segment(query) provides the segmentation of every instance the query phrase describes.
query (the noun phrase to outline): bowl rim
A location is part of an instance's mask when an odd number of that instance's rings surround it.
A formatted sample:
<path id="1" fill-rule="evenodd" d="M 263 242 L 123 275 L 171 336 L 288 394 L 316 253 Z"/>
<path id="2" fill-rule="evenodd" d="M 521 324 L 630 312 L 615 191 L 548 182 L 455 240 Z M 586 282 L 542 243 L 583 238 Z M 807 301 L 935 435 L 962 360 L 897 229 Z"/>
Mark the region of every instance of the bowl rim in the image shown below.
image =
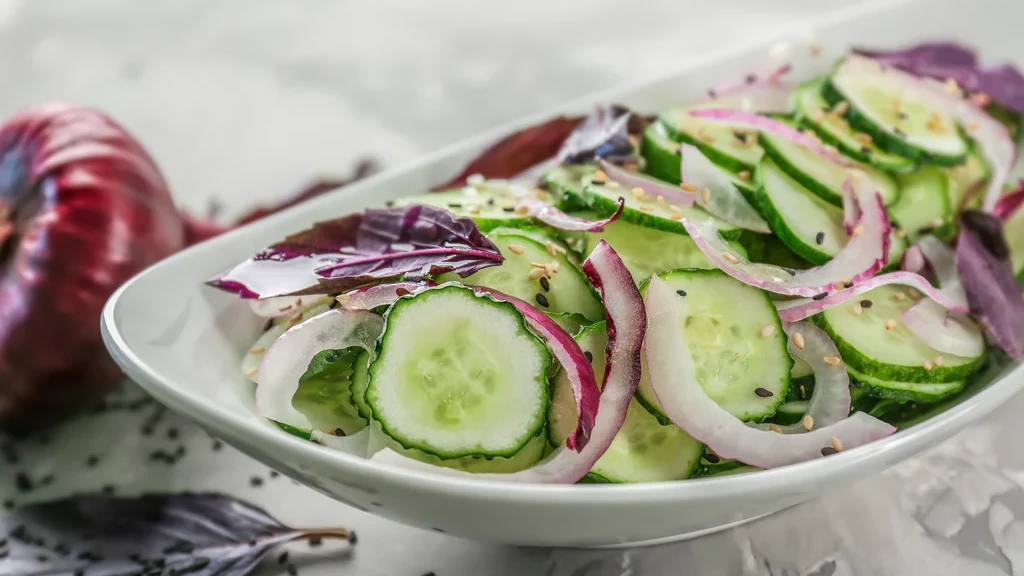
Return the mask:
<path id="1" fill-rule="evenodd" d="M 871 0 L 830 13 L 816 20 L 791 25 L 772 36 L 701 54 L 666 72 L 590 94 L 446 146 L 394 169 L 384 172 L 184 250 L 144 270 L 117 289 L 104 306 L 101 319 L 101 333 L 108 350 L 127 375 L 160 402 L 211 429 L 243 431 L 268 452 L 290 453 L 326 468 L 422 492 L 459 493 L 467 499 L 520 502 L 578 504 L 683 501 L 730 498 L 753 493 L 778 493 L 797 490 L 806 485 L 841 479 L 876 462 L 888 465 L 946 438 L 995 409 L 1024 388 L 1024 366 L 1017 365 L 976 394 L 944 412 L 886 438 L 823 458 L 749 474 L 632 484 L 589 484 L 585 486 L 519 483 L 442 474 L 427 474 L 328 449 L 263 425 L 219 405 L 216 401 L 185 392 L 171 380 L 150 367 L 136 352 L 121 332 L 116 313 L 122 298 L 144 278 L 163 267 L 189 260 L 202 252 L 211 251 L 261 227 L 285 221 L 302 212 L 313 212 L 318 202 L 327 202 L 337 194 L 357 195 L 380 182 L 421 169 L 459 152 L 484 146 L 520 128 L 595 102 L 612 101 L 622 93 L 713 65 L 717 61 L 749 53 L 798 36 L 801 29 L 817 29 L 899 6 L 920 3 L 924 0 Z"/>

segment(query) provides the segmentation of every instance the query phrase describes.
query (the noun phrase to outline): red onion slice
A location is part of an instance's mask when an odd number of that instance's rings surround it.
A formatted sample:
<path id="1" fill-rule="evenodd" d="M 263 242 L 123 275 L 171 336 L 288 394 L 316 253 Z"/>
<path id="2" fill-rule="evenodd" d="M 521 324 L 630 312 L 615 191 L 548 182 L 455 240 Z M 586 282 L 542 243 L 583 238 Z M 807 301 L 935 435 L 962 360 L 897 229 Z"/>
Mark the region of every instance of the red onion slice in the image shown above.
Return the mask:
<path id="1" fill-rule="evenodd" d="M 982 331 L 968 315 L 948 310 L 934 300 L 926 299 L 917 303 L 902 314 L 903 320 L 912 333 L 929 346 L 941 352 L 970 358 L 980 356 L 985 350 L 985 341 Z"/>
<path id="2" fill-rule="evenodd" d="M 770 233 L 771 231 L 767 223 L 747 201 L 727 175 L 694 146 L 684 143 L 681 148 L 681 180 L 696 187 L 701 191 L 698 205 L 714 216 L 734 226 L 761 233 Z M 707 194 L 702 193 L 705 188 L 710 192 Z"/>
<path id="3" fill-rule="evenodd" d="M 661 196 L 667 201 L 685 206 L 692 206 L 697 199 L 697 194 L 693 192 L 688 192 L 675 185 L 647 176 L 626 170 L 602 159 L 598 161 L 600 167 L 606 174 L 609 181 L 617 182 L 627 189 L 639 188 L 653 196 Z"/>
<path id="4" fill-rule="evenodd" d="M 850 288 L 842 289 L 818 300 L 806 298 L 775 302 L 781 320 L 788 322 L 796 322 L 807 318 L 880 286 L 890 284 L 899 284 L 917 289 L 946 309 L 955 312 L 964 313 L 968 312 L 966 305 L 958 302 L 932 286 L 928 280 L 916 273 L 904 271 L 900 271 L 880 275 L 857 284 Z"/>
<path id="5" fill-rule="evenodd" d="M 735 252 L 711 221 L 698 222 L 688 219 L 681 221 L 700 250 L 720 269 L 742 282 L 777 294 L 801 296 L 819 296 L 833 291 L 836 285 L 857 283 L 868 279 L 884 266 L 888 256 L 890 225 L 880 196 L 867 177 L 850 178 L 861 209 L 861 218 L 848 245 L 826 264 L 805 270 L 793 270 L 770 264 L 751 262 Z M 786 321 L 794 321 L 807 317 L 803 316 Z"/>
<path id="6" fill-rule="evenodd" d="M 811 367 L 814 377 L 814 387 L 805 415 L 810 416 L 813 427 L 823 427 L 835 424 L 849 417 L 851 403 L 849 376 L 844 362 L 829 364 L 824 358 L 841 358 L 834 343 L 825 332 L 808 322 L 792 323 L 784 322 L 783 327 L 789 338 L 787 343 L 790 354 L 805 361 Z M 785 434 L 804 433 L 808 431 L 802 422 L 780 427 Z M 796 333 L 800 334 L 804 342 L 803 348 L 796 346 L 792 337 Z M 768 424 L 759 424 L 755 427 L 764 430 L 770 429 Z"/>
<path id="7" fill-rule="evenodd" d="M 1024 178 L 1018 182 L 1018 188 L 1014 190 L 1001 195 L 995 204 L 992 211 L 993 215 L 1005 221 L 1009 219 L 1024 203 Z"/>
<path id="8" fill-rule="evenodd" d="M 337 300 L 342 307 L 348 310 L 370 310 L 382 306 L 389 306 L 401 296 L 419 291 L 437 285 L 429 280 L 424 282 L 399 282 L 383 284 L 360 288 L 338 295 Z"/>
<path id="9" fill-rule="evenodd" d="M 836 149 L 827 147 L 815 136 L 808 135 L 803 133 L 789 124 L 750 112 L 740 110 L 720 109 L 694 109 L 688 113 L 694 117 L 717 120 L 731 126 L 740 126 L 769 132 L 805 147 L 825 158 L 843 166 L 854 168 L 857 164 L 842 156 Z"/>
<path id="10" fill-rule="evenodd" d="M 358 345 L 372 352 L 376 339 L 384 328 L 381 316 L 365 311 L 355 311 L 334 309 L 311 318 L 291 328 L 278 338 L 266 353 L 260 366 L 258 377 L 260 383 L 256 390 L 256 404 L 258 412 L 266 418 L 301 429 L 313 429 L 312 425 L 305 415 L 293 408 L 292 399 L 298 387 L 299 378 L 305 373 L 313 357 L 319 352 L 329 349 L 342 349 Z"/>
<path id="11" fill-rule="evenodd" d="M 646 355 L 650 378 L 656 394 L 670 420 L 722 458 L 733 459 L 761 468 L 773 468 L 821 457 L 839 443 L 843 449 L 853 448 L 893 434 L 895 428 L 860 411 L 838 422 L 801 434 L 781 434 L 750 427 L 721 408 L 706 394 L 696 379 L 693 360 L 689 352 L 684 332 L 679 329 L 680 316 L 685 314 L 686 299 L 676 294 L 667 283 L 655 276 L 649 284 L 647 295 L 647 310 Z"/>
<path id="12" fill-rule="evenodd" d="M 901 258 L 900 265 L 901 270 L 918 274 L 923 274 L 928 266 L 923 253 L 919 245 L 915 244 L 905 250 Z"/>
<path id="13" fill-rule="evenodd" d="M 777 81 L 778 82 L 766 82 L 737 86 L 723 93 L 718 93 L 696 106 L 703 108 L 725 108 L 760 113 L 776 113 L 783 114 L 792 111 L 791 101 L 794 83 Z"/>
<path id="14" fill-rule="evenodd" d="M 592 283 L 602 292 L 609 338 L 606 354 L 608 359 L 604 382 L 600 395 L 596 422 L 588 444 L 579 453 L 563 445 L 533 467 L 519 472 L 507 474 L 476 474 L 433 466 L 407 458 L 387 449 L 373 455 L 373 460 L 405 468 L 442 474 L 514 482 L 551 483 L 574 483 L 583 478 L 608 448 L 621 427 L 641 375 L 640 354 L 646 320 L 643 302 L 628 270 L 614 251 L 606 242 L 601 241 L 584 264 L 583 269 Z"/>
<path id="15" fill-rule="evenodd" d="M 750 72 L 723 82 L 708 90 L 708 97 L 716 101 L 727 96 L 745 92 L 755 87 L 778 87 L 781 83 L 781 77 L 792 71 L 790 63 L 761 72 Z M 786 91 L 787 102 L 791 92 Z"/>
<path id="16" fill-rule="evenodd" d="M 547 203 L 528 192 L 518 197 L 517 210 L 535 218 L 548 225 L 561 230 L 574 231 L 601 232 L 606 225 L 616 220 L 620 216 L 624 206 L 625 200 L 621 197 L 618 202 L 616 211 L 610 216 L 602 220 L 592 221 L 572 216 Z"/>
<path id="17" fill-rule="evenodd" d="M 967 306 L 967 296 L 955 263 L 955 251 L 933 236 L 927 235 L 920 238 L 915 245 L 919 247 L 922 255 L 930 266 L 939 285 L 940 291 L 952 300 Z"/>

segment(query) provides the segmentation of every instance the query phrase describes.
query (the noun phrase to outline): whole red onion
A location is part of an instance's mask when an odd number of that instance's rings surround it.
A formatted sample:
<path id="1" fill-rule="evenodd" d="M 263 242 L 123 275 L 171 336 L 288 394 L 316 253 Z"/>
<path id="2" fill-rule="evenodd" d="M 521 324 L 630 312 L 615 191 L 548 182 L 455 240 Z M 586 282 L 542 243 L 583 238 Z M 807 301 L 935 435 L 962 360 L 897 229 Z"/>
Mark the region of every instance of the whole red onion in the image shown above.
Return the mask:
<path id="1" fill-rule="evenodd" d="M 99 110 L 63 103 L 38 106 L 20 111 L 0 128 L 0 318 L 0 429 L 21 430 L 51 422 L 73 411 L 120 381 L 120 372 L 105 350 L 98 330 L 103 304 L 118 286 L 146 267 L 189 245 L 234 227 L 194 218 L 178 212 L 159 169 L 140 144 L 123 128 Z M 278 206 L 256 210 L 238 222 L 242 224 L 349 182 L 345 180 L 315 181 Z M 371 163 L 362 162 L 353 178 L 360 178 L 375 170 Z"/>
<path id="2" fill-rule="evenodd" d="M 119 285 L 145 267 L 184 247 L 184 228 L 159 169 L 137 141 L 107 116 L 93 109 L 66 104 L 49 104 L 20 111 L 0 129 L 0 261 L 3 276 L 0 285 L 0 427 L 18 429 L 64 414 L 120 381 L 120 372 L 104 350 L 98 331 L 101 310 L 107 298 Z"/>

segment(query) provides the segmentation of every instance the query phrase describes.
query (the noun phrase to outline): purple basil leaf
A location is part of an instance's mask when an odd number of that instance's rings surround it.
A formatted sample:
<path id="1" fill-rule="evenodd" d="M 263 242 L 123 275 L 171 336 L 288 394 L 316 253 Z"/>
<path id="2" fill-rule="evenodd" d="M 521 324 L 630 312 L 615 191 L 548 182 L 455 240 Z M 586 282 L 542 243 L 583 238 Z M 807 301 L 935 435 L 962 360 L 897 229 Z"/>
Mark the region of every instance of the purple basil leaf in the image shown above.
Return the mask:
<path id="1" fill-rule="evenodd" d="M 1024 77 L 1011 63 L 988 67 L 982 66 L 973 50 L 953 42 L 928 42 L 902 49 L 889 51 L 884 50 L 854 49 L 855 53 L 870 57 L 888 65 L 894 66 L 918 75 L 943 80 L 954 78 L 962 88 L 972 92 L 983 92 L 1007 108 L 1024 114 Z"/>
<path id="2" fill-rule="evenodd" d="M 558 162 L 567 163 L 584 163 L 600 158 L 619 164 L 636 158 L 636 150 L 629 137 L 643 131 L 643 118 L 633 114 L 627 108 L 617 105 L 605 106 L 600 104 L 565 140 L 557 155 Z"/>
<path id="3" fill-rule="evenodd" d="M 24 507 L 0 521 L 0 574 L 26 576 L 58 575 L 121 576 L 129 574 L 188 574 L 192 576 L 242 576 L 249 573 L 263 558 L 281 544 L 299 539 L 326 538 L 354 539 L 353 534 L 344 529 L 297 530 L 283 525 L 259 508 L 221 495 L 184 493 L 124 498 L 97 496 L 78 497 Z"/>
<path id="4" fill-rule="evenodd" d="M 213 286 L 235 293 L 245 298 L 261 298 L 284 295 L 330 293 L 339 292 L 386 280 L 402 279 L 414 281 L 453 271 L 464 277 L 486 267 L 500 264 L 503 259 L 497 247 L 482 234 L 470 218 L 457 218 L 445 209 L 416 205 L 402 208 L 369 209 L 362 213 L 315 224 L 312 228 L 288 237 L 283 241 L 261 251 L 251 258 L 208 282 Z"/>
<path id="5" fill-rule="evenodd" d="M 961 231 L 956 248 L 956 265 L 965 287 L 971 312 L 979 317 L 997 344 L 1013 358 L 1020 359 L 1024 354 L 1024 301 L 1021 294 L 1021 288 L 1014 275 L 1009 259 L 1009 252 L 999 219 L 989 214 L 973 210 L 966 210 L 961 218 Z"/>

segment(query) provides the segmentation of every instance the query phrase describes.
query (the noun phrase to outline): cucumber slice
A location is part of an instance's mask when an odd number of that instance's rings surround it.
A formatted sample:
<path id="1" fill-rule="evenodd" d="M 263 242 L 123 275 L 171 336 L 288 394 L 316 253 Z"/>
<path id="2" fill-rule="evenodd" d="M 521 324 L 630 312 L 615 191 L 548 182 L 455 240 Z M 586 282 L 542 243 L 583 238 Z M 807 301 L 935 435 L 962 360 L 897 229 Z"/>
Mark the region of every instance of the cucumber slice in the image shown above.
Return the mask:
<path id="1" fill-rule="evenodd" d="M 775 415 L 768 421 L 781 425 L 790 425 L 801 421 L 807 409 L 809 402 L 801 400 L 794 400 L 792 401 L 787 401 L 779 405 Z"/>
<path id="2" fill-rule="evenodd" d="M 377 344 L 377 358 L 371 363 L 365 398 L 385 434 L 403 446 L 445 459 L 473 456 L 510 458 L 526 446 L 544 428 L 548 404 L 547 372 L 553 361 L 544 343 L 526 327 L 523 317 L 512 304 L 474 293 L 471 289 L 455 284 L 446 284 L 400 298 L 384 315 L 385 328 Z"/>
<path id="3" fill-rule="evenodd" d="M 962 380 L 949 382 L 928 383 L 896 382 L 884 380 L 858 372 L 852 368 L 848 368 L 851 379 L 855 385 L 864 390 L 865 394 L 871 397 L 892 400 L 899 402 L 934 403 L 958 394 L 965 388 L 966 381 Z"/>
<path id="4" fill-rule="evenodd" d="M 654 177 L 675 184 L 681 183 L 681 169 L 680 144 L 669 138 L 667 130 L 662 123 L 656 121 L 649 124 L 644 132 L 641 144 L 641 153 L 645 160 L 644 172 Z M 720 166 L 729 177 L 732 182 L 752 205 L 756 207 L 755 195 L 757 186 L 753 178 L 743 178 L 724 167 Z"/>
<path id="5" fill-rule="evenodd" d="M 763 151 L 760 146 L 750 141 L 746 135 L 753 132 L 748 129 L 733 128 L 722 122 L 709 119 L 692 117 L 688 112 L 694 108 L 675 107 L 664 111 L 658 119 L 671 139 L 678 142 L 685 142 L 696 146 L 709 160 L 731 172 L 737 173 L 743 171 L 753 172 L 761 158 Z M 744 135 L 743 140 L 737 135 Z M 745 145 L 744 141 L 751 142 Z"/>
<path id="6" fill-rule="evenodd" d="M 581 314 L 575 313 L 547 313 L 554 321 L 571 335 L 575 335 L 583 328 L 592 324 L 591 321 Z"/>
<path id="7" fill-rule="evenodd" d="M 770 157 L 777 167 L 808 190 L 835 206 L 843 206 L 843 185 L 849 178 L 849 169 L 821 158 L 818 154 L 796 143 L 768 133 L 762 133 L 759 138 L 766 157 Z M 886 206 L 893 204 L 899 198 L 899 188 L 895 179 L 887 173 L 873 167 L 865 165 L 860 168 L 876 184 Z"/>
<path id="8" fill-rule="evenodd" d="M 685 228 L 680 222 L 683 217 L 699 222 L 713 220 L 725 239 L 737 239 L 743 235 L 744 230 L 728 224 L 716 218 L 698 206 L 683 206 L 667 201 L 660 203 L 647 198 L 643 200 L 637 199 L 626 189 L 616 182 L 609 182 L 605 184 L 598 184 L 591 181 L 584 185 L 584 194 L 595 211 L 605 216 L 612 214 L 615 210 L 619 198 L 625 198 L 625 205 L 619 220 L 658 230 L 679 234 L 687 235 Z"/>
<path id="9" fill-rule="evenodd" d="M 950 191 L 951 181 L 948 173 L 942 169 L 934 166 L 925 166 L 912 173 L 898 175 L 901 192 L 900 199 L 889 208 L 890 217 L 906 231 L 908 239 L 912 242 L 922 235 L 951 223 L 953 214 L 950 203 Z"/>
<path id="10" fill-rule="evenodd" d="M 306 371 L 299 379 L 298 387 L 292 399 L 292 406 L 308 418 L 316 429 L 332 431 L 339 428 L 347 435 L 354 434 L 366 426 L 368 421 L 361 416 L 351 397 L 350 388 L 357 371 L 366 369 L 366 364 L 358 365 L 357 360 L 361 354 L 367 354 L 362 347 L 351 347 L 339 350 L 324 350 L 318 353 L 312 358 Z"/>
<path id="11" fill-rule="evenodd" d="M 634 399 L 628 407 L 625 422 L 607 451 L 595 464 L 590 472 L 593 481 L 616 483 L 628 483 L 679 480 L 689 477 L 695 468 L 703 452 L 703 445 L 674 425 L 663 425 Z M 570 383 L 564 372 L 560 372 L 554 383 L 548 418 L 551 446 L 561 446 L 576 424 L 577 414 Z M 593 358 L 592 364 L 599 383 L 603 382 L 607 336 L 605 322 L 600 322 L 584 329 L 576 338 L 582 349 Z"/>
<path id="12" fill-rule="evenodd" d="M 501 265 L 483 269 L 465 278 L 461 278 L 451 272 L 440 277 L 440 282 L 455 281 L 465 284 L 490 287 L 534 304 L 546 312 L 563 313 L 578 313 L 594 322 L 603 318 L 603 307 L 599 298 L 581 270 L 568 258 L 568 254 L 547 245 L 562 246 L 556 240 L 536 230 L 517 231 L 512 229 L 495 229 L 487 234 L 505 258 Z M 556 261 L 559 270 L 550 277 L 529 278 L 531 271 L 536 269 L 533 264 L 544 264 Z"/>
<path id="13" fill-rule="evenodd" d="M 787 394 L 793 362 L 787 350 L 786 338 L 774 306 L 766 292 L 746 285 L 718 270 L 677 270 L 658 274 L 674 289 L 684 291 L 688 300 L 687 315 L 679 324 L 691 345 L 697 378 L 705 392 L 724 409 L 742 420 L 760 419 L 772 415 Z M 661 419 L 666 417 L 648 378 L 642 378 L 638 386 L 637 397 L 646 408 Z M 769 326 L 774 327 L 770 335 L 761 337 L 761 331 Z M 646 373 L 646 358 L 641 362 Z M 646 282 L 640 290 L 646 293 Z"/>
<path id="14" fill-rule="evenodd" d="M 821 96 L 823 78 L 816 78 L 800 84 L 793 91 L 793 102 L 797 118 L 816 133 L 821 140 L 836 147 L 846 155 L 856 160 L 890 172 L 906 172 L 914 169 L 915 163 L 911 160 L 902 156 L 886 152 L 851 128 L 848 122 L 841 116 L 831 114 L 828 105 Z"/>
<path id="15" fill-rule="evenodd" d="M 887 262 L 881 272 L 887 272 L 899 269 L 901 260 L 904 253 L 910 245 L 905 233 L 900 229 L 894 228 L 890 233 L 890 245 Z"/>
<path id="16" fill-rule="evenodd" d="M 822 96 L 833 107 L 845 101 L 850 107 L 845 117 L 853 128 L 869 134 L 878 146 L 891 153 L 901 155 L 920 162 L 954 166 L 964 162 L 969 150 L 966 142 L 961 136 L 955 119 L 949 114 L 930 106 L 911 91 L 906 90 L 899 81 L 887 81 L 886 73 L 873 61 L 849 56 L 839 64 L 822 87 Z"/>
<path id="17" fill-rule="evenodd" d="M 923 342 L 910 331 L 902 320 L 902 313 L 915 303 L 910 297 L 899 298 L 896 294 L 905 294 L 902 287 L 895 285 L 883 285 L 863 294 L 861 298 L 855 298 L 831 308 L 817 316 L 822 326 L 834 341 L 848 367 L 858 372 L 883 380 L 899 382 L 953 382 L 963 380 L 979 368 L 984 357 L 970 358 L 940 353 Z M 935 358 L 942 355 L 941 366 L 936 366 Z M 861 314 L 854 313 L 854 307 L 860 303 Z M 870 307 L 864 307 L 864 302 L 870 302 Z M 885 325 L 891 320 L 890 329 Z"/>
<path id="18" fill-rule="evenodd" d="M 759 191 L 759 201 L 771 229 L 784 244 L 797 255 L 814 264 L 823 264 L 840 252 L 850 240 L 843 224 L 843 210 L 831 204 L 808 190 L 778 167 L 774 161 L 766 156 L 762 161 L 759 169 L 761 184 Z"/>
<path id="19" fill-rule="evenodd" d="M 1010 252 L 1010 261 L 1015 274 L 1021 284 L 1024 284 L 1024 209 L 1019 209 L 1011 215 L 1009 219 L 1004 222 L 1003 230 Z"/>
<path id="20" fill-rule="evenodd" d="M 526 469 L 539 462 L 548 451 L 547 435 L 543 431 L 530 439 L 524 447 L 511 457 L 491 457 L 471 456 L 443 459 L 420 450 L 405 447 L 385 434 L 375 422 L 370 429 L 370 451 L 375 452 L 385 448 L 391 449 L 406 457 L 437 466 L 473 473 L 511 473 Z"/>
<path id="21" fill-rule="evenodd" d="M 560 165 L 546 172 L 542 178 L 542 183 L 547 190 L 551 192 L 556 206 L 564 211 L 581 210 L 587 208 L 587 204 L 583 197 L 582 190 L 582 179 L 591 175 L 596 171 L 596 166 L 588 164 L 580 165 Z"/>
<path id="22" fill-rule="evenodd" d="M 531 220 L 527 217 L 515 214 L 517 202 L 511 194 L 504 194 L 496 187 L 480 188 L 471 186 L 461 188 L 399 198 L 393 201 L 392 206 L 401 207 L 419 204 L 445 208 L 457 216 L 472 218 L 483 233 L 498 227 L 515 227 L 531 225 Z"/>
<path id="23" fill-rule="evenodd" d="M 354 368 L 354 373 L 351 382 L 350 391 L 350 395 L 352 402 L 355 406 L 359 415 L 367 422 L 371 422 L 373 418 L 372 410 L 365 400 L 365 391 L 369 380 L 368 369 L 371 358 L 369 352 L 364 350 L 355 360 L 353 364 Z"/>
<path id="24" fill-rule="evenodd" d="M 609 243 L 623 261 L 637 284 L 647 279 L 653 274 L 673 269 L 688 268 L 715 269 L 714 265 L 700 250 L 689 236 L 671 232 L 666 232 L 618 220 L 606 226 L 602 233 L 587 233 L 587 255 L 591 252 L 602 239 Z"/>

